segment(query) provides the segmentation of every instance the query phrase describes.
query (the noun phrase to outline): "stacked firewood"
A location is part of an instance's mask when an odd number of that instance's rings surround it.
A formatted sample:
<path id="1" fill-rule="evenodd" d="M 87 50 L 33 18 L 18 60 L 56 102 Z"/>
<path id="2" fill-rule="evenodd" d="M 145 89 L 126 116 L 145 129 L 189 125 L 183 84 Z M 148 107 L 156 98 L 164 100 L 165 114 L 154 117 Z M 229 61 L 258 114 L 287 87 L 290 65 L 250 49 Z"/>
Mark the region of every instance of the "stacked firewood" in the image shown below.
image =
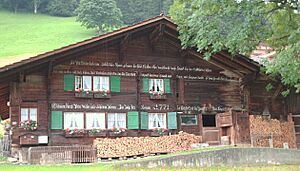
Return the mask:
<path id="1" fill-rule="evenodd" d="M 251 115 L 250 118 L 250 127 L 251 139 L 254 146 L 266 147 L 270 147 L 272 143 L 274 148 L 281 148 L 283 147 L 283 143 L 288 143 L 289 147 L 292 148 L 296 148 L 295 137 L 294 123 L 291 121 L 285 122 L 287 121 L 280 121 L 276 119 L 265 118 L 261 116 L 255 116 Z"/>
<path id="2" fill-rule="evenodd" d="M 200 143 L 202 140 L 202 136 L 196 136 L 192 134 L 180 133 L 176 135 L 165 136 L 159 137 L 125 137 L 113 139 L 107 138 L 97 138 L 94 142 L 94 144 L 97 148 L 97 158 L 103 158 L 124 157 L 129 156 L 146 155 L 156 153 L 170 153 L 174 152 L 187 150 L 191 149 L 192 144 Z"/>

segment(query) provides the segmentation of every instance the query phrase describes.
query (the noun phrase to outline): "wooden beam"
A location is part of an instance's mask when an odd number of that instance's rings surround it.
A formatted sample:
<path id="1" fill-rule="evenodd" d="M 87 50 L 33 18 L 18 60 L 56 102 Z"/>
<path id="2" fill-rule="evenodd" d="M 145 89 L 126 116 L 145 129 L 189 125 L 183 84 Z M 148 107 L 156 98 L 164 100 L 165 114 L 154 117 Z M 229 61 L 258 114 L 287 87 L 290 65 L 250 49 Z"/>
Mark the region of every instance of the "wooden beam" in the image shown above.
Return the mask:
<path id="1" fill-rule="evenodd" d="M 259 70 L 259 67 L 257 66 L 254 67 L 253 65 L 255 64 L 251 64 L 252 66 L 249 65 L 250 62 L 246 64 L 247 63 L 241 62 L 245 59 L 239 59 L 242 58 L 241 56 L 237 55 L 234 57 L 231 56 L 227 53 L 223 51 L 219 52 L 219 53 L 228 59 L 230 59 L 235 62 L 243 66 L 252 71 L 256 71 L 255 72 Z"/>
<path id="2" fill-rule="evenodd" d="M 219 53 L 216 54 L 212 56 L 214 57 L 222 60 L 223 63 L 227 63 L 231 66 L 235 68 L 245 72 L 247 74 L 252 73 L 253 71 L 245 67 L 241 66 L 241 65 L 236 63 L 234 60 L 230 59 Z"/>
<path id="3" fill-rule="evenodd" d="M 164 34 L 165 30 L 165 24 L 161 23 L 160 22 L 159 26 L 157 26 L 149 35 L 149 39 L 148 37 L 152 50 L 154 50 L 155 44 L 160 40 L 161 40 Z"/>
<path id="4" fill-rule="evenodd" d="M 212 59 L 208 60 L 208 62 L 218 67 L 223 69 L 228 70 L 236 74 L 241 77 L 243 77 L 245 76 L 241 73 L 236 71 L 232 68 L 224 64 L 219 61 L 215 61 L 217 60 L 210 58 Z M 200 53 L 196 52 L 193 50 L 188 50 L 189 53 L 193 55 L 202 59 L 204 59 L 204 58 Z"/>
<path id="5" fill-rule="evenodd" d="M 281 83 L 277 86 L 277 87 L 272 97 L 272 100 L 275 100 L 277 98 L 281 91 L 283 87 Z"/>
<path id="6" fill-rule="evenodd" d="M 123 39 L 121 39 L 119 46 L 119 60 L 122 61 L 126 58 L 126 53 L 129 42 L 130 36 L 130 34 L 129 33 L 125 35 Z"/>

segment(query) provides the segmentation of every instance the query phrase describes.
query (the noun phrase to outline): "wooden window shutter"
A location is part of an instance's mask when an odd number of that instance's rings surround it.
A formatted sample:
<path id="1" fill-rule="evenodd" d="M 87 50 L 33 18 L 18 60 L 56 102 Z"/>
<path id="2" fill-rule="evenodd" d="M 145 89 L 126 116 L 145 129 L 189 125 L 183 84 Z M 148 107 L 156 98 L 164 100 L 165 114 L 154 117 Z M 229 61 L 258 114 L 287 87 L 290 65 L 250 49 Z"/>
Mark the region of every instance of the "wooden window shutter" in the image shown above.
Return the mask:
<path id="1" fill-rule="evenodd" d="M 136 111 L 131 111 L 127 113 L 128 129 L 139 129 L 139 113 Z"/>
<path id="2" fill-rule="evenodd" d="M 143 91 L 144 93 L 148 93 L 149 91 L 149 78 L 145 77 L 144 79 L 143 77 Z"/>
<path id="3" fill-rule="evenodd" d="M 141 129 L 148 129 L 148 112 L 140 112 L 141 118 Z"/>
<path id="4" fill-rule="evenodd" d="M 51 129 L 62 129 L 63 127 L 62 111 L 52 111 L 51 114 Z"/>
<path id="5" fill-rule="evenodd" d="M 168 129 L 177 129 L 177 113 L 175 112 L 168 112 Z"/>
<path id="6" fill-rule="evenodd" d="M 171 88 L 170 79 L 164 79 L 164 81 L 165 93 L 171 93 Z"/>
<path id="7" fill-rule="evenodd" d="M 119 76 L 111 76 L 110 79 L 110 91 L 113 92 L 120 92 L 120 85 L 121 77 Z"/>
<path id="8" fill-rule="evenodd" d="M 67 91 L 72 91 L 74 88 L 75 81 L 75 77 L 74 74 L 64 74 L 64 90 Z"/>

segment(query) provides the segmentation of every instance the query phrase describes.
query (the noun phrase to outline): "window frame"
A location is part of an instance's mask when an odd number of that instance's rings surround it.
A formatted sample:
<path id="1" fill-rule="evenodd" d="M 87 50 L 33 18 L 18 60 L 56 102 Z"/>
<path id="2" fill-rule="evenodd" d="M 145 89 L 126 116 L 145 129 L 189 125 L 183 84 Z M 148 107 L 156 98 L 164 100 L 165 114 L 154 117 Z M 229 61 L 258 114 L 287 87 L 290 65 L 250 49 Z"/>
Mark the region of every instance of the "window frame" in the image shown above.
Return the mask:
<path id="1" fill-rule="evenodd" d="M 36 120 L 32 120 L 35 121 L 37 124 L 38 120 L 38 108 L 36 107 L 29 106 L 31 107 L 20 107 L 20 116 L 19 114 L 20 118 L 19 116 L 19 122 L 23 122 L 24 121 L 31 120 L 31 116 L 30 118 L 31 114 L 31 111 L 30 113 L 31 109 L 35 109 L 36 111 Z M 23 120 L 22 119 L 22 109 L 27 109 L 27 116 L 27 120 Z"/>
<path id="2" fill-rule="evenodd" d="M 167 129 L 167 124 L 168 126 L 167 119 L 167 113 L 161 112 L 163 113 L 148 113 L 148 129 L 153 129 L 162 128 Z M 150 121 L 152 121 L 150 119 L 150 115 L 157 115 L 155 116 L 157 120 L 158 116 L 158 114 L 163 114 L 164 115 L 163 120 L 164 118 L 164 127 L 158 127 L 158 121 L 155 126 L 156 127 L 150 126 L 152 125 Z"/>
<path id="3" fill-rule="evenodd" d="M 162 78 L 149 78 L 148 91 L 149 93 L 153 92 L 151 93 L 157 93 L 162 92 L 160 93 L 165 93 L 165 86 L 164 79 Z M 161 86 L 162 90 L 158 91 L 157 90 L 157 84 L 158 80 L 159 82 L 160 80 L 162 85 Z M 152 90 L 152 87 L 151 82 L 153 81 L 155 86 L 154 89 L 156 90 Z"/>
<path id="4" fill-rule="evenodd" d="M 75 91 L 94 92 L 110 92 L 110 76 L 102 75 L 75 75 L 74 88 Z M 104 91 L 100 88 L 100 90 L 96 90 L 95 87 L 95 77 L 99 77 L 100 79 L 101 80 L 101 76 L 102 78 L 104 77 L 108 78 L 108 90 Z M 91 77 L 91 86 L 90 84 L 91 89 L 90 90 L 88 89 L 84 89 L 84 77 Z M 80 91 L 77 85 L 79 83 L 81 84 L 80 89 Z M 80 80 L 78 83 L 77 78 L 80 78 Z M 101 85 L 101 81 L 100 80 L 100 87 L 101 86 Z"/>
<path id="5" fill-rule="evenodd" d="M 196 114 L 182 114 L 184 115 L 180 115 L 180 124 L 184 126 L 194 126 L 198 125 L 198 115 Z M 196 121 L 196 123 L 188 124 L 182 122 L 182 118 L 185 117 L 192 117 L 190 116 L 194 116 Z"/>
<path id="6" fill-rule="evenodd" d="M 107 113 L 107 120 L 106 121 L 107 125 L 107 129 L 119 128 L 123 128 L 123 127 L 109 127 L 109 115 L 114 114 L 115 115 L 114 117 L 114 122 L 115 122 L 114 125 L 117 125 L 118 121 L 119 120 L 115 120 L 117 118 L 116 115 L 121 114 L 124 114 L 125 115 L 125 119 L 124 124 L 125 122 L 125 127 L 124 128 L 127 129 L 127 125 L 128 127 L 127 122 L 127 113 L 118 112 L 120 113 L 114 112 L 116 113 Z"/>
<path id="7" fill-rule="evenodd" d="M 74 88 L 75 91 L 83 91 L 83 77 L 79 75 L 75 75 Z M 80 86 L 81 87 L 77 88 L 77 82 L 78 84 L 77 80 L 76 82 L 77 78 L 80 78 L 79 84 L 80 82 Z"/>
<path id="8" fill-rule="evenodd" d="M 92 91 L 95 92 L 110 92 L 110 77 L 109 76 L 95 75 L 96 76 L 92 76 Z M 104 85 L 100 83 L 103 83 L 101 82 L 101 78 L 108 78 L 108 83 L 107 81 L 108 89 L 106 91 L 102 90 L 101 85 Z M 95 89 L 95 80 L 94 82 L 95 78 L 95 77 L 99 77 L 100 79 L 99 78 L 100 84 L 100 89 L 98 90 Z"/>
<path id="9" fill-rule="evenodd" d="M 107 125 L 106 120 L 106 113 L 104 112 L 84 112 L 84 129 L 88 130 L 95 129 L 106 129 Z M 87 118 L 89 117 L 86 117 L 90 114 L 93 114 L 104 115 L 104 119 L 103 123 L 104 127 L 100 127 L 88 128 L 88 122 L 87 124 L 88 119 Z M 101 126 L 101 123 L 100 124 Z"/>
<path id="10" fill-rule="evenodd" d="M 85 112 L 71 111 L 66 111 L 68 112 L 63 112 L 63 127 L 64 131 L 66 129 L 74 130 L 72 129 L 86 129 L 85 126 L 86 128 L 85 123 Z M 82 123 L 83 127 L 84 128 L 70 128 L 65 126 L 66 124 L 66 115 L 65 117 L 66 113 L 82 113 L 83 117 L 83 122 L 82 120 L 83 124 Z"/>

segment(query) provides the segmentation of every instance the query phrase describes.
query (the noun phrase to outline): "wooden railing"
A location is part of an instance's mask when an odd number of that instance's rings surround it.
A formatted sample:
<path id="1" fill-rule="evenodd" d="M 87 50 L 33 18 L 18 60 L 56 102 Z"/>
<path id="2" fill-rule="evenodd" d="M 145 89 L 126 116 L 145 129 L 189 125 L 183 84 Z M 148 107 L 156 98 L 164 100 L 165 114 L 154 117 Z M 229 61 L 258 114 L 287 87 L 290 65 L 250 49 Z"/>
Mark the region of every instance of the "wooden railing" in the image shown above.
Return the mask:
<path id="1" fill-rule="evenodd" d="M 30 147 L 28 150 L 28 163 L 33 164 L 52 164 L 71 163 L 92 163 L 97 161 L 97 155 L 96 148 L 89 146 L 47 146 L 43 147 Z"/>

